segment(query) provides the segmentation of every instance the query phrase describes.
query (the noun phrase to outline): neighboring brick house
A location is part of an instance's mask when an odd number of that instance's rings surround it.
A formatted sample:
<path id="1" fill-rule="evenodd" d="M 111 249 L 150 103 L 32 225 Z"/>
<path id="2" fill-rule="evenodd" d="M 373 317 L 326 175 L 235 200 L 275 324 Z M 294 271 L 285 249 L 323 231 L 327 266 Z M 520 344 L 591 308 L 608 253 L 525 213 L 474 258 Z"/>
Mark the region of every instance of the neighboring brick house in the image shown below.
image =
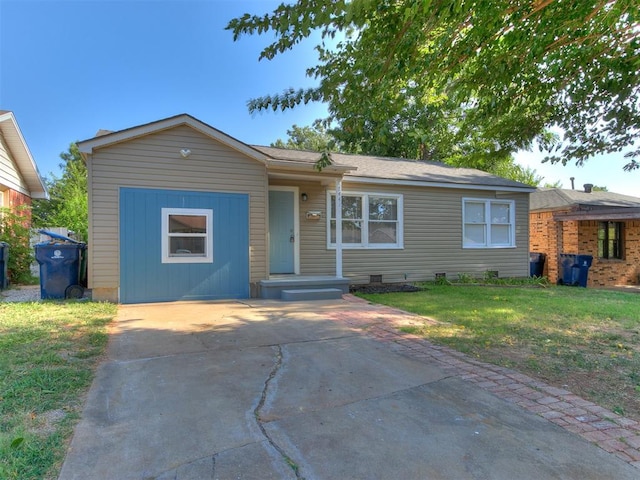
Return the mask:
<path id="1" fill-rule="evenodd" d="M 0 207 L 16 208 L 22 205 L 31 205 L 32 198 L 47 198 L 47 191 L 33 159 L 12 112 L 0 110 Z"/>
<path id="2" fill-rule="evenodd" d="M 588 286 L 640 285 L 640 198 L 623 195 L 610 192 L 593 191 L 588 183 L 583 190 L 551 189 L 540 189 L 530 195 L 530 252 L 545 253 L 546 259 L 543 273 L 553 283 L 557 282 L 559 273 L 558 266 L 559 254 L 577 254 L 593 256 L 593 262 L 588 274 Z"/>

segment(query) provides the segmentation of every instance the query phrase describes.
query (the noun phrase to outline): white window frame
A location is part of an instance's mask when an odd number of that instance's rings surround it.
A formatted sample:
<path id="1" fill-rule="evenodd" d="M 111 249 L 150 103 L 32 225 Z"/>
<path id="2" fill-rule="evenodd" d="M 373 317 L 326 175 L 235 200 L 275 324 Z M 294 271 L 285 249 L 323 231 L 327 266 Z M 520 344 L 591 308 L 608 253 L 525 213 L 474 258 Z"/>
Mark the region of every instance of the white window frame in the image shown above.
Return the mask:
<path id="1" fill-rule="evenodd" d="M 161 247 L 162 255 L 162 263 L 213 263 L 213 210 L 209 209 L 161 208 L 161 214 L 162 218 L 161 223 L 161 231 L 162 243 Z M 206 220 L 206 233 L 202 234 L 188 234 L 184 233 L 178 234 L 171 234 L 169 231 L 169 217 L 173 215 L 203 216 Z M 205 237 L 205 255 L 195 254 L 169 255 L 169 244 L 171 236 L 190 237 Z"/>
<path id="2" fill-rule="evenodd" d="M 484 249 L 507 248 L 512 248 L 516 247 L 515 232 L 516 228 L 515 219 L 515 200 L 502 200 L 482 198 L 462 198 L 462 248 L 467 249 Z M 466 211 L 467 203 L 482 203 L 484 206 L 484 222 L 466 222 Z M 471 244 L 466 242 L 467 235 L 466 234 L 467 225 L 484 225 L 484 244 L 475 243 Z M 509 205 L 509 218 L 508 223 L 499 223 L 491 221 L 491 205 Z M 492 239 L 492 225 L 509 226 L 509 239 L 508 243 L 494 243 Z"/>
<path id="3" fill-rule="evenodd" d="M 353 243 L 342 243 L 342 249 L 404 249 L 403 236 L 404 229 L 403 212 L 403 195 L 399 194 L 383 192 L 364 192 L 342 191 L 342 197 L 360 197 L 362 202 L 362 242 L 357 244 Z M 386 244 L 378 243 L 369 243 L 369 197 L 379 197 L 392 198 L 396 199 L 397 213 L 397 229 L 396 233 L 397 239 L 396 243 L 390 243 Z M 331 242 L 331 222 L 336 219 L 331 217 L 332 207 L 332 199 L 336 194 L 335 190 L 328 190 L 326 203 L 327 219 L 326 227 L 327 241 L 327 249 L 336 249 L 336 244 Z M 342 218 L 343 222 L 350 219 Z"/>

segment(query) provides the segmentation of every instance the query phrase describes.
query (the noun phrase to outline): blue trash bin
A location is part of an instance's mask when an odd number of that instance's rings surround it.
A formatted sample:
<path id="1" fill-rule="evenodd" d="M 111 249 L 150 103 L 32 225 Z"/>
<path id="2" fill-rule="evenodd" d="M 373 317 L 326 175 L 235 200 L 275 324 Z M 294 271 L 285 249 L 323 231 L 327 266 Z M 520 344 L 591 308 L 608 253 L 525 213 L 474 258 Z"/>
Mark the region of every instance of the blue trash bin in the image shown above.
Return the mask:
<path id="1" fill-rule="evenodd" d="M 55 241 L 46 243 L 35 244 L 35 257 L 40 266 L 40 281 L 41 299 L 47 299 L 82 298 L 85 289 L 80 285 L 80 266 L 86 250 L 86 243 L 63 243 Z"/>
<path id="2" fill-rule="evenodd" d="M 577 282 L 578 276 L 578 272 L 573 268 L 576 263 L 576 254 L 559 254 L 559 260 L 558 285 L 567 285 L 574 286 Z"/>
<path id="3" fill-rule="evenodd" d="M 559 269 L 558 284 L 563 285 L 587 287 L 588 277 L 588 271 L 592 263 L 593 257 L 590 255 L 560 254 Z"/>
<path id="4" fill-rule="evenodd" d="M 581 287 L 587 288 L 588 278 L 588 272 L 593 260 L 593 256 L 589 255 L 576 255 L 576 266 L 573 268 L 578 270 L 578 275 L 577 284 Z"/>
<path id="5" fill-rule="evenodd" d="M 530 277 L 542 277 L 543 275 L 545 258 L 545 254 L 543 253 L 530 252 Z"/>
<path id="6" fill-rule="evenodd" d="M 0 290 L 5 290 L 8 286 L 8 264 L 9 248 L 9 244 L 5 242 L 0 242 Z"/>

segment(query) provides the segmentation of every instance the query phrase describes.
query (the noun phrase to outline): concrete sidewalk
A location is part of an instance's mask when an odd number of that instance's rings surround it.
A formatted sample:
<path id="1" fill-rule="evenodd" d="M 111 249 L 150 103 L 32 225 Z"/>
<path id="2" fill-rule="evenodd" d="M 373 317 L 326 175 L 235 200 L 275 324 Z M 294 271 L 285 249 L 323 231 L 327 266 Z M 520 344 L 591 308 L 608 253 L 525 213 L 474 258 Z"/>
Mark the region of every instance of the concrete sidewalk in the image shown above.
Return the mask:
<path id="1" fill-rule="evenodd" d="M 247 303 L 182 303 L 122 306 L 112 331 L 107 360 L 100 366 L 60 475 L 60 480 L 83 479 L 380 479 L 548 479 L 638 479 L 639 469 L 559 426 L 492 393 L 455 365 L 412 349 L 424 345 L 414 339 L 399 338 L 393 327 L 400 319 L 410 322 L 412 317 L 390 309 L 345 301 L 298 303 L 254 301 Z"/>

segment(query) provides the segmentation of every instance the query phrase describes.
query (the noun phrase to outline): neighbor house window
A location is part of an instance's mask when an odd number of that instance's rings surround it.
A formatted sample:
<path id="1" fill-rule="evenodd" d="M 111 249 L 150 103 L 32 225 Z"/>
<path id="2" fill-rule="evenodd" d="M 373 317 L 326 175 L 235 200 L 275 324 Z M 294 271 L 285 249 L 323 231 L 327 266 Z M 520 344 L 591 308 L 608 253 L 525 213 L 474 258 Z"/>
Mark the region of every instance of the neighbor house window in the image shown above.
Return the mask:
<path id="1" fill-rule="evenodd" d="M 608 259 L 623 259 L 622 238 L 622 222 L 600 222 L 598 230 L 598 257 Z"/>
<path id="2" fill-rule="evenodd" d="M 515 202 L 507 200 L 463 199 L 463 248 L 502 248 L 515 246 Z"/>
<path id="3" fill-rule="evenodd" d="M 389 194 L 355 193 L 350 193 L 342 195 L 342 245 L 346 248 L 369 248 L 373 249 L 390 248 L 403 248 L 402 201 L 402 195 Z M 336 241 L 336 204 L 335 193 L 330 193 L 328 200 L 329 204 L 327 208 L 330 212 L 328 230 L 328 247 L 335 247 Z"/>
<path id="4" fill-rule="evenodd" d="M 213 263 L 213 242 L 212 227 L 213 211 L 209 209 L 188 209 L 162 208 L 162 263 Z"/>

